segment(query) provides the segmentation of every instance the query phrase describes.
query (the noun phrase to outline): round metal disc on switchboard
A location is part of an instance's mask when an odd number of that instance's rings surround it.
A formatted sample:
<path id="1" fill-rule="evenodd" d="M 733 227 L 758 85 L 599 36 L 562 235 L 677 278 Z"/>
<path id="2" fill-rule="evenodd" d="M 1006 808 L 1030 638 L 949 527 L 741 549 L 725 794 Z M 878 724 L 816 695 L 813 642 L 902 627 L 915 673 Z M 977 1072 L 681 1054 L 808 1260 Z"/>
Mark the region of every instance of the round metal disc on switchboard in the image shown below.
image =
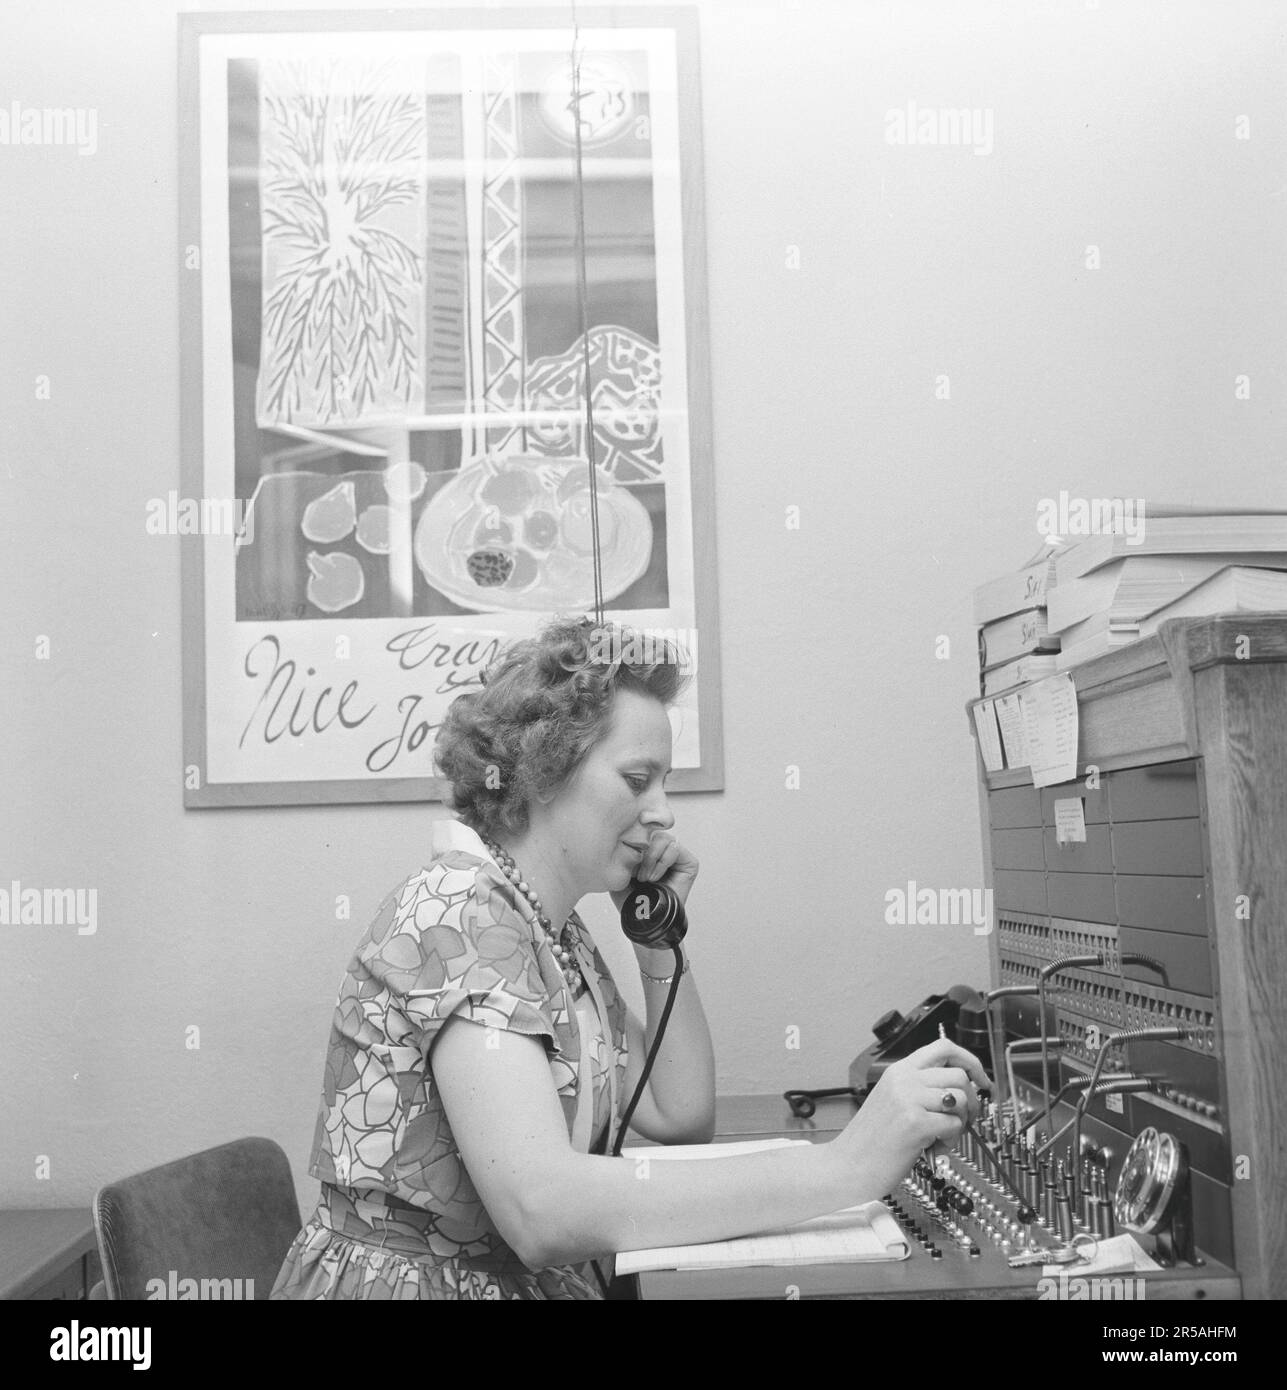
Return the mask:
<path id="1" fill-rule="evenodd" d="M 1126 1229 L 1145 1234 L 1156 1231 L 1168 1218 L 1171 1200 L 1184 1173 L 1184 1158 L 1179 1144 L 1173 1135 L 1147 1126 L 1134 1140 L 1125 1158 L 1115 1191 L 1114 1212 L 1117 1222 Z"/>

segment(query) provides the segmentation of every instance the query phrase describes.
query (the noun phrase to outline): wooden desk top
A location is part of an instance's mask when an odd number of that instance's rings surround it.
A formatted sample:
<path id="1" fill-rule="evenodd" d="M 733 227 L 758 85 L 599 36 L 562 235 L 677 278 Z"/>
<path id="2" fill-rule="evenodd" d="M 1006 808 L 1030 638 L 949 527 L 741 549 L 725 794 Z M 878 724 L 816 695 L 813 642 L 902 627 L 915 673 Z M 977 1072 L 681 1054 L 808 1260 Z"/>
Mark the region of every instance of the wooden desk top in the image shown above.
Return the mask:
<path id="1" fill-rule="evenodd" d="M 1012 1270 L 991 1250 L 978 1259 L 948 1247 L 941 1260 L 932 1260 L 919 1248 L 903 1261 L 825 1265 L 743 1267 L 725 1270 L 655 1271 L 638 1275 L 641 1300 L 823 1299 L 1036 1299 L 1042 1268 Z M 724 1096 L 717 1098 L 716 1142 L 782 1136 L 824 1142 L 844 1128 L 857 1110 L 849 1097 L 821 1100 L 811 1121 L 795 1119 L 781 1094 Z M 1240 1299 L 1242 1282 L 1234 1271 L 1214 1261 L 1200 1268 L 1145 1273 L 1146 1296 L 1149 1301 L 1184 1299 Z"/>
<path id="2" fill-rule="evenodd" d="M 73 1261 L 98 1249 L 90 1209 L 0 1209 L 0 1300 L 24 1299 L 55 1277 Z"/>

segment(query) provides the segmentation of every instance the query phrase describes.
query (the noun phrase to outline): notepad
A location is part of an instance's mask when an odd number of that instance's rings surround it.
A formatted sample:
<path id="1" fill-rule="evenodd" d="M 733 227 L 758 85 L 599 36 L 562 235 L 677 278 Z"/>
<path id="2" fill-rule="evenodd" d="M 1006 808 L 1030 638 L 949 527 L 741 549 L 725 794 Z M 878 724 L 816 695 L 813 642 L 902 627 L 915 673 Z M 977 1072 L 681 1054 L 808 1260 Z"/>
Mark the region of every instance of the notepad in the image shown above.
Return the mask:
<path id="1" fill-rule="evenodd" d="M 616 1255 L 615 1270 L 618 1275 L 656 1270 L 689 1270 L 753 1266 L 788 1266 L 907 1259 L 911 1251 L 905 1235 L 882 1202 L 870 1202 L 777 1229 L 722 1241 L 621 1252 Z M 661 1161 L 721 1158 L 797 1145 L 808 1140 L 774 1139 L 723 1144 L 627 1148 L 622 1154 L 636 1160 Z"/>

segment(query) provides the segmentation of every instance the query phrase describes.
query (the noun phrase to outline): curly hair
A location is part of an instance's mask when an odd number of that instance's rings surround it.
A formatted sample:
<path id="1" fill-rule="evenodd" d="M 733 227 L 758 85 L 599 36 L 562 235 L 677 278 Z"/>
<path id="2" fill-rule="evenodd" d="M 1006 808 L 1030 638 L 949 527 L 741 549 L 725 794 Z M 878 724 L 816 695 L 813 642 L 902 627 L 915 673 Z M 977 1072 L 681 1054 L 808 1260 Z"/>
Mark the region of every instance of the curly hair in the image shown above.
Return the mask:
<path id="1" fill-rule="evenodd" d="M 671 706 L 689 683 L 684 650 L 673 642 L 611 623 L 558 616 L 535 636 L 509 644 L 482 674 L 483 690 L 458 696 L 449 707 L 435 742 L 434 756 L 440 774 L 449 784 L 448 804 L 461 820 L 485 838 L 522 834 L 528 827 L 530 802 L 559 789 L 608 730 L 617 689 L 631 689 Z"/>

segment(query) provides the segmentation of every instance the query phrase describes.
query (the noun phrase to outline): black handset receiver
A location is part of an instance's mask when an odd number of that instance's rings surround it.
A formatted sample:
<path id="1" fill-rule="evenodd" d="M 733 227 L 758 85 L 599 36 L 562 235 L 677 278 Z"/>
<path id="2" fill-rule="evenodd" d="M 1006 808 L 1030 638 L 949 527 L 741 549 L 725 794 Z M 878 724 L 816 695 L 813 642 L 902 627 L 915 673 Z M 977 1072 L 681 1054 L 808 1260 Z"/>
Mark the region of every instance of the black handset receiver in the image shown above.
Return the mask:
<path id="1" fill-rule="evenodd" d="M 673 890 L 658 882 L 652 882 L 632 878 L 625 891 L 626 897 L 621 908 L 621 922 L 624 932 L 634 943 L 656 949 L 677 947 L 687 934 L 687 920 L 683 904 Z"/>
<path id="2" fill-rule="evenodd" d="M 673 977 L 653 1042 L 647 1054 L 637 1086 L 623 1114 L 610 1156 L 620 1156 L 628 1126 L 646 1085 L 670 1015 L 681 979 L 683 964 L 679 947 L 687 932 L 687 919 L 683 904 L 673 890 L 663 884 L 632 878 L 627 886 L 620 911 L 621 925 L 627 937 L 635 944 L 658 950 L 670 948 L 674 955 Z M 592 1265 L 605 1298 L 609 1297 L 609 1285 L 595 1261 Z"/>
<path id="3" fill-rule="evenodd" d="M 629 939 L 636 944 L 659 950 L 669 948 L 674 954 L 673 977 L 653 1042 L 649 1050 L 635 1091 L 623 1115 L 612 1152 L 613 1156 L 619 1155 L 630 1120 L 644 1091 L 671 1012 L 680 982 L 683 963 L 679 947 L 687 932 L 687 919 L 683 904 L 673 890 L 661 883 L 632 879 L 627 886 L 620 912 L 622 928 Z"/>

